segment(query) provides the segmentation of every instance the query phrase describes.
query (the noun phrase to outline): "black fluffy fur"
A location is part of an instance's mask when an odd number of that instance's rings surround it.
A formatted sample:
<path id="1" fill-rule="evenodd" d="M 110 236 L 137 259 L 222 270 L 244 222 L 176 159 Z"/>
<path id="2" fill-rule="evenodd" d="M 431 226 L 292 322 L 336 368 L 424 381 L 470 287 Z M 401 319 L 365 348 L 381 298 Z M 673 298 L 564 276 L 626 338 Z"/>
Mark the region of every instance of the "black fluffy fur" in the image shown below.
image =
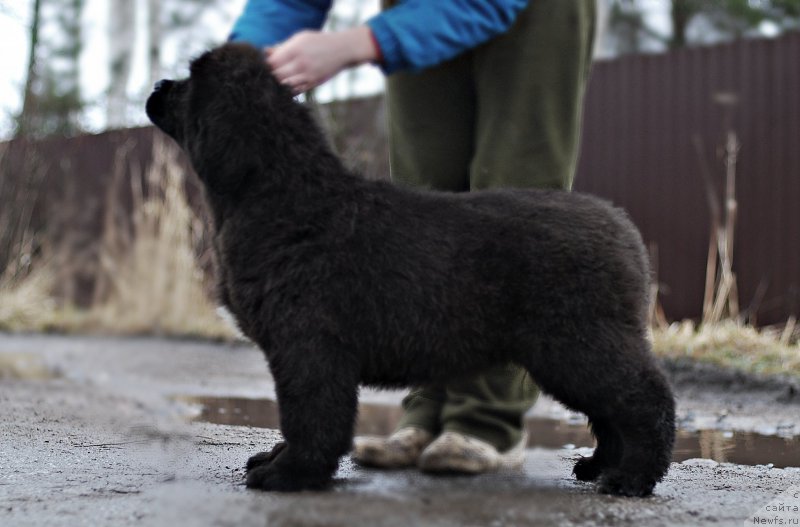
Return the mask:
<path id="1" fill-rule="evenodd" d="M 359 384 L 388 387 L 442 383 L 511 361 L 523 365 L 545 393 L 588 416 L 598 443 L 595 455 L 578 461 L 573 471 L 579 480 L 599 480 L 599 491 L 628 496 L 648 496 L 668 470 L 674 438 L 674 402 L 670 387 L 656 365 L 646 338 L 649 268 L 639 233 L 621 210 L 589 195 L 545 190 L 495 190 L 465 193 L 422 191 L 364 179 L 348 171 L 332 151 L 310 112 L 273 78 L 256 48 L 229 43 L 194 60 L 189 80 L 161 82 L 146 104 L 150 119 L 184 148 L 204 184 L 214 224 L 221 299 L 234 315 L 245 334 L 263 349 L 275 380 L 285 443 L 249 459 L 246 485 L 267 490 L 290 491 L 325 488 L 351 444 Z"/>

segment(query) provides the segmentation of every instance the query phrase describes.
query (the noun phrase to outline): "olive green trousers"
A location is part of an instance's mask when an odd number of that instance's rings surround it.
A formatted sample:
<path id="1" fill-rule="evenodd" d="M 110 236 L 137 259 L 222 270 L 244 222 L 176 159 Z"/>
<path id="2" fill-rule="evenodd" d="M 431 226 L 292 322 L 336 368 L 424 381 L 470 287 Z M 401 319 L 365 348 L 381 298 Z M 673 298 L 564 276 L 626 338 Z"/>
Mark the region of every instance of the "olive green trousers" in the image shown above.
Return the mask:
<path id="1" fill-rule="evenodd" d="M 531 0 L 508 32 L 445 63 L 418 73 L 402 72 L 392 75 L 387 82 L 391 174 L 393 179 L 404 184 L 449 191 L 466 191 L 497 187 L 571 188 L 577 159 L 582 103 L 590 67 L 595 18 L 595 0 Z M 502 451 L 518 443 L 522 435 L 522 416 L 535 401 L 539 391 L 521 367 L 508 364 L 495 367 L 474 378 L 455 380 L 444 386 L 427 386 L 413 390 L 403 401 L 404 414 L 398 427 L 417 426 L 436 434 L 442 431 L 455 431 L 487 441 Z"/>

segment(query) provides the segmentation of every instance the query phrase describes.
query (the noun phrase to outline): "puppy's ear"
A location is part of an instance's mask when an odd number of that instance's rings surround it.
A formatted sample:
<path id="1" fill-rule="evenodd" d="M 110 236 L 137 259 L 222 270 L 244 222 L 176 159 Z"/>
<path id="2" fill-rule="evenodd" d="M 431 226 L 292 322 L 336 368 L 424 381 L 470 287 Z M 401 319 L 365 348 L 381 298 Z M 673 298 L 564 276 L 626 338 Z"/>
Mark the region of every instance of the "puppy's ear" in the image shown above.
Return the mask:
<path id="1" fill-rule="evenodd" d="M 201 81 L 217 81 L 227 85 L 235 85 L 241 82 L 251 81 L 261 76 L 267 68 L 266 60 L 262 52 L 249 44 L 237 43 L 229 43 L 201 55 L 190 64 L 191 78 Z"/>
<path id="2" fill-rule="evenodd" d="M 199 56 L 190 63 L 190 78 L 197 79 L 204 77 L 210 66 L 210 64 L 213 60 L 211 51 L 208 51 Z"/>
<path id="3" fill-rule="evenodd" d="M 241 87 L 247 83 L 241 77 L 248 61 L 246 56 L 260 55 L 256 49 L 232 49 L 228 45 L 208 52 L 193 61 L 190 66 L 190 88 L 187 104 L 187 130 L 185 147 L 199 176 L 211 192 L 230 195 L 241 191 L 256 171 L 257 165 L 257 148 L 252 143 L 252 114 L 251 105 Z M 258 66 L 265 71 L 266 66 L 262 63 Z"/>

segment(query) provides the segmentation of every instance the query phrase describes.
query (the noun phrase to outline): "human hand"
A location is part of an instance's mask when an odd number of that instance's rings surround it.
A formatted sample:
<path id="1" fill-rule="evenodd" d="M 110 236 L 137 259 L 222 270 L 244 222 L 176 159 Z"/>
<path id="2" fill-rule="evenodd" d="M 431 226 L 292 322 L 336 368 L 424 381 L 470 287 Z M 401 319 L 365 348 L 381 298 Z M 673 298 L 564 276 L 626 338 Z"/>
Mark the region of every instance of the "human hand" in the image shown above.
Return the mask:
<path id="1" fill-rule="evenodd" d="M 343 69 L 376 60 L 379 56 L 379 52 L 371 34 L 371 30 L 366 25 L 338 32 L 302 31 L 277 46 L 266 49 L 267 62 L 277 79 L 282 83 L 291 87 L 295 93 L 300 93 L 311 89 L 321 84 Z"/>

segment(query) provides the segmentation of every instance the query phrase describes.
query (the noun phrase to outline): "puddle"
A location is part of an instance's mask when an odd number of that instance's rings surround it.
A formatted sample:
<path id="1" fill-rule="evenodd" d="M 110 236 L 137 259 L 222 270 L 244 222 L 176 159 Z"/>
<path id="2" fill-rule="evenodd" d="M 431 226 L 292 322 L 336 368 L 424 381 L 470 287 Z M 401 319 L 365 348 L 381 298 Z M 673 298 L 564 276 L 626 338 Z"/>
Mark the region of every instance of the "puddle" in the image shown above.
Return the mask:
<path id="1" fill-rule="evenodd" d="M 679 462 L 693 458 L 702 458 L 745 465 L 772 465 L 778 468 L 791 467 L 800 467 L 800 438 L 787 438 L 750 432 L 734 432 L 723 430 L 709 430 L 691 431 L 679 430 L 672 460 Z M 266 428 L 279 428 L 279 418 L 277 402 L 266 399 L 199 397 L 180 397 L 181 401 L 201 406 L 201 412 L 194 420 L 217 424 L 261 427 Z M 526 425 L 530 438 L 528 446 L 559 449 L 569 445 L 574 448 L 595 446 L 592 437 L 584 422 L 572 422 L 540 417 L 526 418 Z M 359 417 L 356 427 L 356 435 L 387 435 L 392 432 L 401 414 L 401 409 L 396 406 L 369 404 L 361 403 L 359 410 Z"/>

